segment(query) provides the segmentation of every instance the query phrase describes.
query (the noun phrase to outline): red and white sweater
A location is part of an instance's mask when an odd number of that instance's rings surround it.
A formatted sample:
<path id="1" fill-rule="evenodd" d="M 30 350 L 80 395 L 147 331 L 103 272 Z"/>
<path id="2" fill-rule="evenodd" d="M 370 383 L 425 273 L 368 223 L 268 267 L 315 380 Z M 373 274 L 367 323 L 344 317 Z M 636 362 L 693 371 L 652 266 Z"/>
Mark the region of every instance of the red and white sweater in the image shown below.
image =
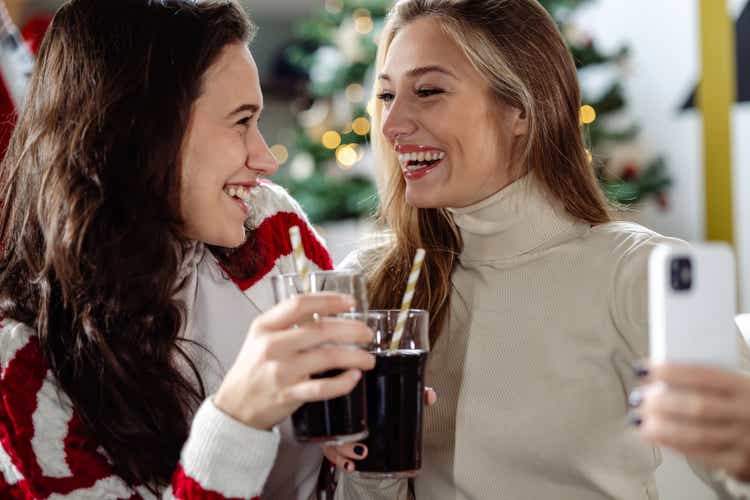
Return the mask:
<path id="1" fill-rule="evenodd" d="M 0 326 L 0 498 L 35 499 L 145 499 L 154 497 L 144 486 L 127 484 L 114 474 L 108 458 L 83 423 L 67 397 L 57 391 L 56 381 L 46 366 L 35 331 L 23 324 L 5 318 Z M 263 187 L 254 216 L 257 222 L 254 248 L 243 248 L 234 255 L 255 268 L 250 280 L 234 280 L 221 268 L 216 259 L 199 244 L 184 264 L 182 276 L 187 282 L 179 294 L 187 305 L 186 335 L 200 341 L 218 356 L 219 364 L 198 360 L 210 391 L 215 390 L 223 372 L 231 365 L 252 319 L 274 303 L 267 277 L 282 272 L 294 272 L 287 229 L 293 225 L 301 226 L 306 253 L 316 268 L 331 269 L 332 264 L 328 253 L 295 201 L 280 187 L 267 183 Z M 199 499 L 259 498 L 277 455 L 282 430 L 260 431 L 244 425 L 218 410 L 208 398 L 194 415 L 189 437 L 183 448 L 169 488 L 162 492 L 162 498 Z"/>

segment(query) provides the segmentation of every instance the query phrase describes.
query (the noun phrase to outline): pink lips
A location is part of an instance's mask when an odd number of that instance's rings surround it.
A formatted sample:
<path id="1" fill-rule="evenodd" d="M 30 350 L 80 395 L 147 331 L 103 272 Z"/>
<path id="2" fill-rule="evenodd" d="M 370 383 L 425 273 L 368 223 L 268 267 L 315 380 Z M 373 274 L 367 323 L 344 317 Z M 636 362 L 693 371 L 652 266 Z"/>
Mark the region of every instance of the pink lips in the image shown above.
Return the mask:
<path id="1" fill-rule="evenodd" d="M 416 181 L 426 176 L 430 172 L 442 164 L 444 157 L 434 163 L 418 169 L 408 170 L 407 166 L 410 162 L 401 163 L 404 177 L 408 180 Z M 394 148 L 398 154 L 421 153 L 443 153 L 443 151 L 432 147 L 413 144 L 404 144 L 402 145 L 398 145 Z"/>
<path id="2" fill-rule="evenodd" d="M 426 167 L 415 170 L 402 170 L 405 178 L 409 180 L 418 180 L 426 176 L 429 172 L 433 170 L 442 164 L 443 160 L 440 160 L 435 163 Z"/>

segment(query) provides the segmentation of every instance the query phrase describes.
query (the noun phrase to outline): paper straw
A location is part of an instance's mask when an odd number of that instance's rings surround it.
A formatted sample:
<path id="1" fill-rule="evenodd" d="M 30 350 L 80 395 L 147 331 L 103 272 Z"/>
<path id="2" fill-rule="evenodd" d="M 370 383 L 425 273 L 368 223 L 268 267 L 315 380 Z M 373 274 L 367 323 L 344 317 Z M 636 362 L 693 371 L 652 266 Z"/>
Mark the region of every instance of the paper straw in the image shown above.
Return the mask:
<path id="1" fill-rule="evenodd" d="M 421 248 L 417 250 L 414 258 L 412 268 L 407 283 L 406 290 L 403 297 L 400 311 L 397 320 L 396 328 L 391 341 L 390 350 L 394 351 L 398 349 L 411 305 L 412 300 L 424 260 L 425 254 L 425 250 Z"/>
<path id="2" fill-rule="evenodd" d="M 309 269 L 302 242 L 300 230 L 298 226 L 294 226 L 289 229 L 290 237 L 293 251 L 293 255 L 298 275 L 299 275 L 302 282 L 305 294 L 311 294 L 311 287 L 309 277 Z"/>

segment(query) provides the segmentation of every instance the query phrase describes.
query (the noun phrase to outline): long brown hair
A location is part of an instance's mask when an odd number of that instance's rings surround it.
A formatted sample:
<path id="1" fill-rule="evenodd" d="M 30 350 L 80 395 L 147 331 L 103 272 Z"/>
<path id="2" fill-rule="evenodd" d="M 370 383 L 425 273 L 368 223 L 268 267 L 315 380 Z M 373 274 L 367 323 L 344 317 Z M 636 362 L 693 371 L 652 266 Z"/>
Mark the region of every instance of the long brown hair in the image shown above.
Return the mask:
<path id="1" fill-rule="evenodd" d="M 584 147 L 579 121 L 580 95 L 574 62 L 552 18 L 536 0 L 399 0 L 391 11 L 379 43 L 376 68 L 378 74 L 382 71 L 389 47 L 397 32 L 414 20 L 428 16 L 436 18 L 447 36 L 459 46 L 476 69 L 485 79 L 497 100 L 520 110 L 528 118 L 528 129 L 518 162 L 525 172 L 534 175 L 549 197 L 559 201 L 571 216 L 594 225 L 610 221 L 609 211 Z M 451 290 L 451 274 L 462 249 L 461 235 L 445 208 L 418 209 L 406 204 L 405 184 L 396 155 L 381 132 L 383 105 L 377 99 L 374 107 L 372 143 L 375 155 L 383 169 L 380 180 L 381 202 L 378 218 L 393 242 L 365 255 L 365 268 L 369 270 L 369 284 L 373 308 L 395 307 L 405 286 L 413 256 L 419 246 L 427 249 L 427 256 L 413 305 L 431 311 L 430 337 L 435 342 L 446 318 Z"/>
<path id="2" fill-rule="evenodd" d="M 180 335 L 184 310 L 174 297 L 182 255 L 188 244 L 182 236 L 179 208 L 179 155 L 192 107 L 202 90 L 202 76 L 229 43 L 248 42 L 254 29 L 241 8 L 232 0 L 70 0 L 59 9 L 42 44 L 26 102 L 0 171 L 3 198 L 0 216 L 0 314 L 28 324 L 36 330 L 48 366 L 87 427 L 113 463 L 115 471 L 131 485 L 145 485 L 155 491 L 169 482 L 188 432 L 190 416 L 205 395 L 202 381 Z"/>

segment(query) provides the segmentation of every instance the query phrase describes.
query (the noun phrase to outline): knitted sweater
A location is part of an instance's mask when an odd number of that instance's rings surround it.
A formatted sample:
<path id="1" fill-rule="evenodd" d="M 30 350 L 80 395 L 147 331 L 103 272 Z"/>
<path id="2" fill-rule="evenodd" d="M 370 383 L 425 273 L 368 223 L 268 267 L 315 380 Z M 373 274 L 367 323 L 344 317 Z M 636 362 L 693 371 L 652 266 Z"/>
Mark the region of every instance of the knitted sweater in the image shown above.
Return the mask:
<path id="1" fill-rule="evenodd" d="M 0 498 L 46 498 L 137 499 L 154 497 L 143 485 L 132 485 L 115 475 L 106 455 L 84 424 L 67 396 L 60 391 L 43 358 L 36 331 L 7 317 L 0 326 Z M 276 273 L 293 271 L 288 230 L 291 225 L 301 225 L 306 253 L 317 268 L 331 269 L 330 257 L 297 205 L 283 189 L 268 183 L 254 201 L 254 246 L 246 245 L 234 254 L 233 259 L 251 269 L 249 279 L 231 279 L 213 256 L 197 243 L 183 265 L 180 280 L 184 280 L 180 295 L 188 311 L 185 335 L 198 340 L 217 354 L 218 365 L 198 359 L 198 364 L 210 390 L 214 390 L 239 349 L 252 319 L 274 302 L 267 278 Z M 282 433 L 278 428 L 269 433 L 246 426 L 218 410 L 209 397 L 194 414 L 188 439 L 183 448 L 170 485 L 162 494 L 163 498 L 199 499 L 258 498 L 274 463 Z M 224 313 L 227 298 L 235 308 Z"/>
<path id="2" fill-rule="evenodd" d="M 438 403 L 425 411 L 423 465 L 415 485 L 417 500 L 530 499 L 583 500 L 656 500 L 654 472 L 660 461 L 659 450 L 643 442 L 628 422 L 628 392 L 640 383 L 629 364 L 647 356 L 647 259 L 652 248 L 661 243 L 685 243 L 664 237 L 635 224 L 611 223 L 593 227 L 569 217 L 561 206 L 552 203 L 530 175 L 476 205 L 452 211 L 465 245 L 453 272 L 450 317 L 428 357 L 426 381 L 439 395 Z M 404 499 L 408 496 L 402 481 L 368 481 L 345 475 L 339 483 L 336 499 Z M 726 482 L 707 477 L 729 499 Z"/>

